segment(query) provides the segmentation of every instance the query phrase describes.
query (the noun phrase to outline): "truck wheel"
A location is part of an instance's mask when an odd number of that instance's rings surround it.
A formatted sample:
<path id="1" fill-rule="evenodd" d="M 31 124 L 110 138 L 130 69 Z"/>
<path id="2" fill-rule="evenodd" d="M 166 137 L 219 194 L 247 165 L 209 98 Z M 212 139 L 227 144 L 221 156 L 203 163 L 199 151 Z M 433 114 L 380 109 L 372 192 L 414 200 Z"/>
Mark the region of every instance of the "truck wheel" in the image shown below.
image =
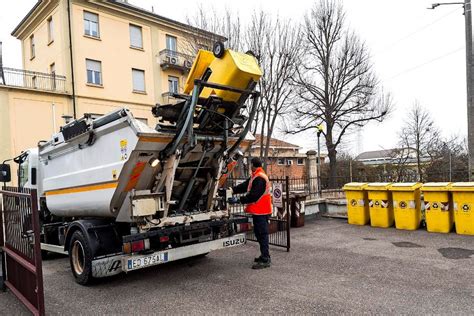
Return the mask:
<path id="1" fill-rule="evenodd" d="M 213 52 L 214 56 L 218 58 L 222 58 L 225 52 L 224 44 L 222 42 L 218 41 L 214 44 L 213 48 Z"/>
<path id="2" fill-rule="evenodd" d="M 86 238 L 84 238 L 83 234 L 79 229 L 72 234 L 69 250 L 70 266 L 76 281 L 78 284 L 85 285 L 91 282 L 93 278 L 92 275 L 92 252 Z"/>

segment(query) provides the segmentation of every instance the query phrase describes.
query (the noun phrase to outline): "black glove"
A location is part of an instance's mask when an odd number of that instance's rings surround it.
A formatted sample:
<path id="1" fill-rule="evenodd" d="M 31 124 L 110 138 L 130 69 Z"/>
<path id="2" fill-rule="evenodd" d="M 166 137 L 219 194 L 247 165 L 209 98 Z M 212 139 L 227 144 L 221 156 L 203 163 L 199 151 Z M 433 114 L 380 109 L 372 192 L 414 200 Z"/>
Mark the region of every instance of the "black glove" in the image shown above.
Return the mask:
<path id="1" fill-rule="evenodd" d="M 226 195 L 226 190 L 228 189 L 224 188 L 219 188 L 217 194 L 218 192 L 218 196 L 223 197 L 227 196 Z"/>
<path id="2" fill-rule="evenodd" d="M 232 197 L 228 199 L 228 203 L 232 205 L 233 204 L 238 204 L 240 202 L 239 198 L 235 197 Z"/>

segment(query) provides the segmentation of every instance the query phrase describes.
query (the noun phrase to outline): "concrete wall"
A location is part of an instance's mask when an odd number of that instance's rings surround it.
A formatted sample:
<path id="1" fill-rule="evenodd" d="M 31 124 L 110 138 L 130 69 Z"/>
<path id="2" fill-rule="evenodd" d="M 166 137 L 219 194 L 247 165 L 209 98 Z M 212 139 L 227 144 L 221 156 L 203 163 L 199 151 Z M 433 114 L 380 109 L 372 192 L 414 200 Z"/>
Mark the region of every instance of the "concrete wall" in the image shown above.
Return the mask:
<path id="1" fill-rule="evenodd" d="M 0 86 L 0 162 L 6 159 L 12 158 L 18 155 L 23 151 L 27 149 L 37 147 L 38 140 L 50 140 L 52 134 L 59 131 L 60 126 L 64 124 L 64 120 L 60 117 L 63 115 L 70 115 L 71 101 L 69 95 L 41 92 L 33 90 L 14 88 L 8 88 Z M 12 168 L 12 177 L 15 178 L 16 173 L 16 168 Z"/>

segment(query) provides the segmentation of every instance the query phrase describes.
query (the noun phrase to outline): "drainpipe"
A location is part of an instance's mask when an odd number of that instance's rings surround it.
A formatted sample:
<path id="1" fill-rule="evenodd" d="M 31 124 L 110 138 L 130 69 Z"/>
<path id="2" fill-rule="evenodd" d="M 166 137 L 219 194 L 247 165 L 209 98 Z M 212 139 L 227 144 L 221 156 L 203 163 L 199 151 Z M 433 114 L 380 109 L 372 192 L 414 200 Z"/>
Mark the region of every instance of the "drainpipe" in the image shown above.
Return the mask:
<path id="1" fill-rule="evenodd" d="M 1 83 L 4 85 L 6 85 L 3 69 L 2 52 L 2 43 L 0 40 L 0 78 L 2 81 Z"/>
<path id="2" fill-rule="evenodd" d="M 70 46 L 70 54 L 71 74 L 72 91 L 73 111 L 73 118 L 75 119 L 77 118 L 76 107 L 76 99 L 75 88 L 74 69 L 73 54 L 72 37 L 71 16 L 70 0 L 67 0 L 68 21 L 69 44 Z"/>

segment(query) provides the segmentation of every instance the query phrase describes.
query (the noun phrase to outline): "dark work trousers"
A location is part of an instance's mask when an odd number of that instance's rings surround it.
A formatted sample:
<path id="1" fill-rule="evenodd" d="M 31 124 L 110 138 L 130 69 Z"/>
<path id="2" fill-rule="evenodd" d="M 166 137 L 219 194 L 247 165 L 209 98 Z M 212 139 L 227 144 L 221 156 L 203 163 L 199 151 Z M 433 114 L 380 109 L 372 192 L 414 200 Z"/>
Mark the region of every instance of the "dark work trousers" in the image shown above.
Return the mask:
<path id="1" fill-rule="evenodd" d="M 260 250 L 262 258 L 266 259 L 270 259 L 269 248 L 269 238 L 268 223 L 269 215 L 253 215 L 252 217 L 253 219 L 254 233 L 257 240 L 260 246 Z"/>

